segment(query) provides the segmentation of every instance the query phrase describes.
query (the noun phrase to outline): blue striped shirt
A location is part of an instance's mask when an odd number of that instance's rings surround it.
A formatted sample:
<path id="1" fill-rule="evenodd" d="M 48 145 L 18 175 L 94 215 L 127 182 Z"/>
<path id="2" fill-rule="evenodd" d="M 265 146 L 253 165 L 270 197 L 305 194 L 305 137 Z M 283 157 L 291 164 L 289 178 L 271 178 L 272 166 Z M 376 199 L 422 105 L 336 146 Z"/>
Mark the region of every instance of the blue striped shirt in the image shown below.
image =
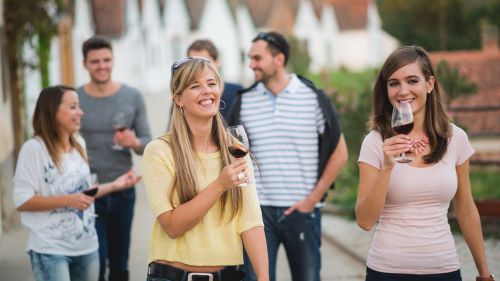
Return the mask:
<path id="1" fill-rule="evenodd" d="M 323 134 L 325 122 L 323 114 L 318 104 L 316 93 L 306 85 L 300 81 L 296 75 L 292 73 L 291 79 L 286 88 L 275 97 L 260 83 L 252 90 L 243 95 L 240 115 L 241 121 L 247 132 L 251 145 L 251 151 L 257 160 L 261 168 L 262 184 L 259 177 L 255 177 L 260 204 L 264 206 L 271 206 L 288 207 L 307 197 L 315 186 L 317 181 L 318 159 L 318 134 Z M 318 208 L 325 204 L 318 203 Z"/>

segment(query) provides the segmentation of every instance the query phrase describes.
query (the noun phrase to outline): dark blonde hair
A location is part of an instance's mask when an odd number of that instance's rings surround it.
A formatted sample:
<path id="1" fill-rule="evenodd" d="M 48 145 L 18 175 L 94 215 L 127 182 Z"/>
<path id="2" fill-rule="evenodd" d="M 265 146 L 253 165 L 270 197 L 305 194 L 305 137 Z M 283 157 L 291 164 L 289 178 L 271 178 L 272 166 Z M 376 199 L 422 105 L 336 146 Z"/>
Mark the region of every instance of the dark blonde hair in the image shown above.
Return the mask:
<path id="1" fill-rule="evenodd" d="M 38 137 L 43 140 L 47 148 L 49 154 L 59 172 L 62 173 L 61 166 L 61 152 L 57 146 L 63 143 L 61 131 L 56 118 L 64 94 L 68 91 L 76 91 L 74 88 L 63 85 L 57 85 L 59 86 L 47 87 L 42 90 L 37 101 L 33 117 L 32 123 L 34 130 L 34 137 Z M 69 139 L 70 144 L 77 150 L 84 160 L 88 163 L 85 151 L 72 133 Z"/>
<path id="2" fill-rule="evenodd" d="M 417 62 L 427 82 L 432 75 L 435 79 L 434 87 L 428 96 L 425 106 L 425 111 L 424 130 L 430 141 L 431 153 L 423 157 L 424 163 L 428 164 L 436 162 L 442 159 L 447 150 L 449 139 L 451 137 L 450 126 L 451 119 L 442 101 L 439 90 L 439 84 L 431 61 L 427 53 L 423 48 L 416 46 L 406 46 L 398 49 L 389 56 L 383 65 L 377 78 L 373 92 L 372 103 L 372 115 L 369 122 L 370 130 L 379 130 L 384 140 L 395 135 L 391 127 L 391 118 L 393 107 L 388 96 L 387 81 L 394 72 L 408 64 Z"/>
<path id="3" fill-rule="evenodd" d="M 174 207 L 174 201 L 175 191 L 178 194 L 179 204 L 183 204 L 193 199 L 200 191 L 197 172 L 195 162 L 196 162 L 193 135 L 179 106 L 174 101 L 174 107 L 171 119 L 171 132 L 166 140 L 171 149 L 176 169 L 174 178 L 169 196 L 169 200 Z M 181 95 L 186 88 L 209 72 L 213 72 L 218 88 L 222 89 L 222 81 L 217 68 L 207 61 L 200 59 L 190 59 L 177 68 L 171 82 L 171 90 L 172 96 Z M 227 126 L 219 111 L 213 118 L 212 129 L 212 141 L 219 149 L 221 157 L 221 170 L 235 161 L 228 151 L 228 139 L 226 129 Z M 236 217 L 242 206 L 242 192 L 240 186 L 225 192 L 221 197 L 221 220 L 224 216 L 226 203 L 230 198 L 232 205 L 232 211 L 231 220 Z"/>

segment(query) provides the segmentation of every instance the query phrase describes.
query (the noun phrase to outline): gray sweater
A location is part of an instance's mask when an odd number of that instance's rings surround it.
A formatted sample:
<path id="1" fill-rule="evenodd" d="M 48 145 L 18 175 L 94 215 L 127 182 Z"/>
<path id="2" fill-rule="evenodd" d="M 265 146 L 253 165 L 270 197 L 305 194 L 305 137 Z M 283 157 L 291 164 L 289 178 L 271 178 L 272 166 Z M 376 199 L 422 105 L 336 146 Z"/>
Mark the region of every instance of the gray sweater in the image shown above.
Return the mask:
<path id="1" fill-rule="evenodd" d="M 86 142 L 88 158 L 91 172 L 97 174 L 100 183 L 106 183 L 114 180 L 119 176 L 129 171 L 132 167 L 132 157 L 130 148 L 125 148 L 120 151 L 112 149 L 115 131 L 113 125 L 113 118 L 117 112 L 124 112 L 127 124 L 127 128 L 135 131 L 136 137 L 141 140 L 142 146 L 140 153 L 141 154 L 145 147 L 151 140 L 151 135 L 146 113 L 145 103 L 142 94 L 136 89 L 123 84 L 121 88 L 115 93 L 110 96 L 102 98 L 96 98 L 89 95 L 84 91 L 83 87 L 79 87 L 77 91 L 79 98 L 80 106 L 84 113 L 81 119 L 81 127 L 80 132 Z"/>

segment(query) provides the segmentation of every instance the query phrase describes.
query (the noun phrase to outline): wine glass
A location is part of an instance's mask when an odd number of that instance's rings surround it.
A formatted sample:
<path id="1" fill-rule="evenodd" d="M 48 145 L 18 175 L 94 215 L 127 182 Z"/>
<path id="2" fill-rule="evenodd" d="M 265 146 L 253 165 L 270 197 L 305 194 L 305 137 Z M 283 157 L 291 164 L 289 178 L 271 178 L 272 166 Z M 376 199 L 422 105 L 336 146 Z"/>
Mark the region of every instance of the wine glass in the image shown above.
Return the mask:
<path id="1" fill-rule="evenodd" d="M 97 174 L 93 173 L 90 175 L 90 179 L 91 187 L 92 188 L 84 190 L 83 193 L 88 196 L 94 196 L 97 194 L 98 190 L 98 181 Z M 97 214 L 88 212 L 87 215 L 91 217 L 95 217 L 99 216 Z"/>
<path id="2" fill-rule="evenodd" d="M 229 146 L 228 148 L 231 155 L 236 158 L 240 159 L 244 157 L 248 154 L 249 150 L 249 143 L 247 135 L 242 125 L 238 125 L 236 126 L 228 127 L 227 130 L 229 138 Z M 255 183 L 255 180 L 248 180 L 247 182 L 239 185 L 240 186 L 244 186 Z"/>
<path id="3" fill-rule="evenodd" d="M 123 112 L 117 112 L 113 120 L 113 126 L 115 130 L 116 131 L 120 131 L 120 132 L 124 131 L 127 127 L 126 128 L 126 123 L 125 116 Z M 122 146 L 117 143 L 115 143 L 112 147 L 112 149 L 117 150 L 123 150 L 123 146 Z"/>
<path id="4" fill-rule="evenodd" d="M 396 102 L 393 107 L 392 120 L 391 124 L 393 131 L 397 134 L 403 134 L 407 135 L 413 130 L 414 124 L 411 106 L 409 103 L 402 103 Z M 414 161 L 414 159 L 410 157 L 406 157 L 405 153 L 403 152 L 400 157 L 395 158 L 393 162 L 405 164 L 410 163 Z"/>

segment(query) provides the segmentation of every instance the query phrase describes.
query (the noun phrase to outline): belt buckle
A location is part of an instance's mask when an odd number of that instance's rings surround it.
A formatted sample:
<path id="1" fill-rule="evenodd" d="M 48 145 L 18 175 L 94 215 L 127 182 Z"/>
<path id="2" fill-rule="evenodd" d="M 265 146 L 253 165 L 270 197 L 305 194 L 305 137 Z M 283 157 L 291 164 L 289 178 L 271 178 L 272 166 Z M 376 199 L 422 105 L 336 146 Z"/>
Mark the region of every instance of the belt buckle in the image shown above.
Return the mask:
<path id="1" fill-rule="evenodd" d="M 192 281 L 193 276 L 208 276 L 209 280 L 209 281 L 213 281 L 213 274 L 209 273 L 189 273 L 187 279 L 187 281 Z"/>

